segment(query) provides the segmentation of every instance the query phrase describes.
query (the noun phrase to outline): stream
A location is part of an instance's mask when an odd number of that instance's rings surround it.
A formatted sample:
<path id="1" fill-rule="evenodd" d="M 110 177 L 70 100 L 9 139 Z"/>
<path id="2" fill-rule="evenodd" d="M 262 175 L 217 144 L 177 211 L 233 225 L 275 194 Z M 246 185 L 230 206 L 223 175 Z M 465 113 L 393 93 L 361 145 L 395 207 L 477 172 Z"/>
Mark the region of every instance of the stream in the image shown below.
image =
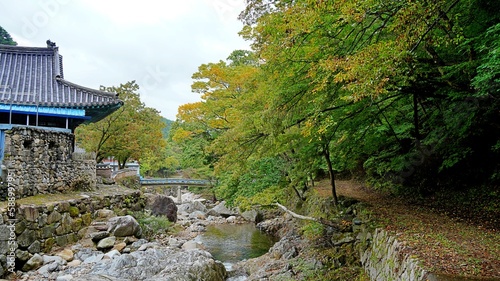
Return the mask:
<path id="1" fill-rule="evenodd" d="M 206 248 L 207 251 L 211 253 L 214 258 L 222 262 L 228 271 L 231 271 L 233 264 L 243 260 L 258 257 L 266 253 L 269 249 L 277 240 L 277 239 L 257 229 L 254 224 L 248 223 L 243 224 L 225 224 L 209 225 L 204 233 L 196 237 L 195 241 L 202 243 Z"/>

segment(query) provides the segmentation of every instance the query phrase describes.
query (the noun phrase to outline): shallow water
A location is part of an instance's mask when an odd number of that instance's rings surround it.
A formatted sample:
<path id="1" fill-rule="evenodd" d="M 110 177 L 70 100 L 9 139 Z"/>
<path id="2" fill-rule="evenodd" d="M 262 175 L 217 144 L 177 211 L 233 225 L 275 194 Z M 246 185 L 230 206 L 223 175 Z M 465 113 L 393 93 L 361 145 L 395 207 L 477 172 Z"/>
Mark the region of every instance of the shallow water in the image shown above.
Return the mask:
<path id="1" fill-rule="evenodd" d="M 242 260 L 258 257 L 266 253 L 269 249 L 277 240 L 273 237 L 257 229 L 254 224 L 221 224 L 219 225 L 209 225 L 204 233 L 200 235 L 196 238 L 196 241 L 201 242 L 206 248 L 206 250 L 212 254 L 214 258 L 224 263 L 229 270 L 232 264 Z"/>

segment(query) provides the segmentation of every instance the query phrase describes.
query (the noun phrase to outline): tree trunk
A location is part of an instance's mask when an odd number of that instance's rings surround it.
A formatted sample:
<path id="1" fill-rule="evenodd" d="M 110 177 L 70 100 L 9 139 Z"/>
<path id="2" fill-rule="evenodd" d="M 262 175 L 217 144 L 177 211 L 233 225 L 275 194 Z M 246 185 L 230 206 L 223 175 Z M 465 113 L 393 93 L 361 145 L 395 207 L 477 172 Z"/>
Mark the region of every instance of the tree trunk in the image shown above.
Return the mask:
<path id="1" fill-rule="evenodd" d="M 292 187 L 296 194 L 299 198 L 300 199 L 303 201 L 305 201 L 305 199 L 300 193 L 296 187 L 292 185 Z"/>
<path id="2" fill-rule="evenodd" d="M 284 206 L 276 202 L 274 204 L 282 209 L 293 217 L 299 219 L 312 221 L 319 222 L 319 220 L 315 218 L 306 216 L 300 215 L 291 211 Z"/>
<path id="3" fill-rule="evenodd" d="M 415 134 L 415 140 L 416 148 L 419 149 L 420 147 L 420 140 L 421 140 L 419 119 L 418 108 L 418 98 L 416 93 L 414 93 L 413 96 L 413 118 Z"/>
<path id="4" fill-rule="evenodd" d="M 124 169 L 126 166 L 126 164 L 129 158 L 127 157 L 123 159 L 118 159 L 119 169 Z"/>
<path id="5" fill-rule="evenodd" d="M 327 163 L 330 181 L 331 188 L 332 192 L 333 202 L 336 207 L 338 204 L 338 198 L 336 192 L 335 179 L 335 175 L 333 170 L 333 166 L 330 158 L 330 154 L 328 149 L 329 148 L 325 147 L 324 152 L 324 156 Z"/>
<path id="6" fill-rule="evenodd" d="M 299 219 L 317 222 L 322 224 L 325 225 L 332 227 L 337 230 L 337 231 L 341 229 L 341 228 L 338 224 L 334 222 L 328 221 L 326 219 L 320 218 L 318 219 L 313 217 L 305 216 L 295 213 L 284 206 L 276 202 L 276 203 L 273 204 L 275 205 L 282 209 L 293 217 Z"/>

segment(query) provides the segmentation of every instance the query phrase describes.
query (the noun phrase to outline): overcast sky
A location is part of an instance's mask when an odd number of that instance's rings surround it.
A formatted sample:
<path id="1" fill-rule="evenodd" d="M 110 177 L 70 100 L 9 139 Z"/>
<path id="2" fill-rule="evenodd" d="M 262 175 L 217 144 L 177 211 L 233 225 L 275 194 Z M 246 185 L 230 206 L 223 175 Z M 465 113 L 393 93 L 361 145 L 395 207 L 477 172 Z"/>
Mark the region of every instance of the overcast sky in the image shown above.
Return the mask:
<path id="1" fill-rule="evenodd" d="M 22 46 L 45 47 L 47 38 L 56 43 L 63 58 L 65 79 L 83 86 L 98 89 L 100 85 L 114 86 L 134 80 L 139 84 L 142 101 L 148 106 L 158 109 L 164 117 L 174 120 L 179 106 L 183 104 L 198 101 L 200 96 L 191 92 L 191 76 L 201 64 L 225 60 L 234 49 L 249 49 L 249 43 L 240 38 L 238 34 L 243 24 L 237 20 L 237 16 L 244 7 L 244 0 L 63 0 L 44 0 L 22 1 L 0 0 L 0 25 Z"/>

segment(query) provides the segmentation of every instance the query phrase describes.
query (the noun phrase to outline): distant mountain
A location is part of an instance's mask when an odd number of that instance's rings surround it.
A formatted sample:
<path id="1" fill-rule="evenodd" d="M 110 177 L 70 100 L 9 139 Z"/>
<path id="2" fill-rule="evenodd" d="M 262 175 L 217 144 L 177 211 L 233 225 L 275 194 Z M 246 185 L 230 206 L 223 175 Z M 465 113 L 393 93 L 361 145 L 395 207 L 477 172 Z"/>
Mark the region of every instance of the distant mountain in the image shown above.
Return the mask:
<path id="1" fill-rule="evenodd" d="M 172 125 L 174 122 L 174 121 L 161 117 L 162 121 L 166 124 L 165 128 L 162 131 L 162 135 L 163 133 L 164 138 L 168 138 L 170 130 L 171 130 Z"/>

